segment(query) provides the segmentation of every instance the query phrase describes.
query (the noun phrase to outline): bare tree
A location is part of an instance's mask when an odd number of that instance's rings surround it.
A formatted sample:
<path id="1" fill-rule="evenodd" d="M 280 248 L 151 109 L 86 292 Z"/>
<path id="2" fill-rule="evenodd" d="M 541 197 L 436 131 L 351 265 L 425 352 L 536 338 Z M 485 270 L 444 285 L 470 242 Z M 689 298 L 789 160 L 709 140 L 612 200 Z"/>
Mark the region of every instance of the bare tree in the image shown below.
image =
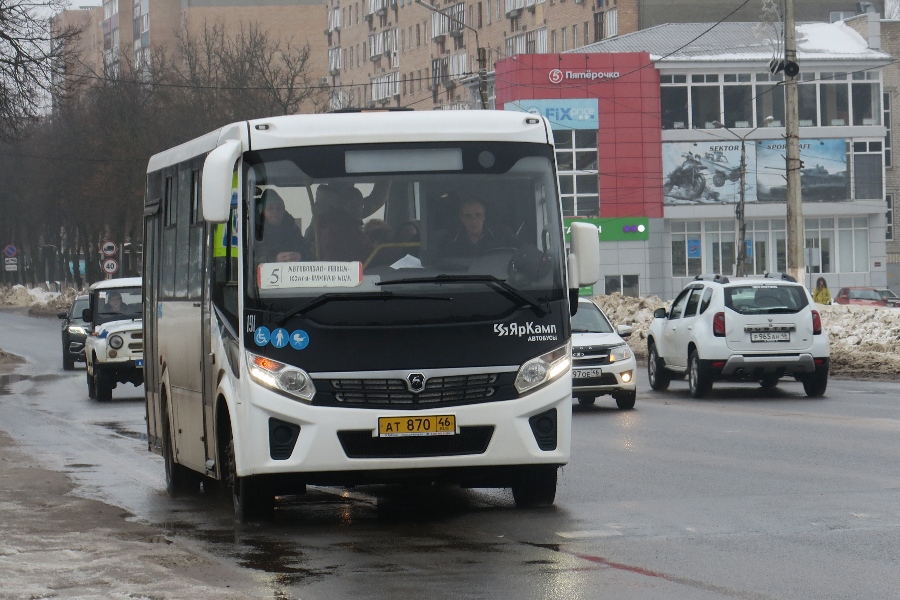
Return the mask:
<path id="1" fill-rule="evenodd" d="M 0 139 L 10 140 L 20 137 L 26 126 L 45 111 L 48 105 L 51 91 L 58 95 L 65 93 L 65 83 L 59 72 L 63 65 L 73 60 L 74 44 L 69 43 L 82 33 L 80 28 L 73 25 L 58 29 L 52 29 L 53 20 L 51 15 L 67 7 L 68 3 L 64 0 L 0 0 Z"/>

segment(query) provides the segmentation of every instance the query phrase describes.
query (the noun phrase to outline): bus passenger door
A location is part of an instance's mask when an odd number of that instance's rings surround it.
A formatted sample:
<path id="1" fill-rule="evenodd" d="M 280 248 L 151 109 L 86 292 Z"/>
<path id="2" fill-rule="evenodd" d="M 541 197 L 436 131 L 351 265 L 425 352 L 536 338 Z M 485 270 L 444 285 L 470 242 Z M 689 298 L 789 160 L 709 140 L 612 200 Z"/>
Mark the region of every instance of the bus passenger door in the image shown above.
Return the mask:
<path id="1" fill-rule="evenodd" d="M 205 237 L 206 228 L 200 209 L 199 189 L 200 175 L 199 168 L 190 163 L 181 163 L 177 176 L 177 205 L 175 222 L 176 256 L 174 267 L 173 298 L 164 304 L 159 319 L 160 329 L 166 331 L 160 342 L 160 355 L 165 363 L 173 418 L 173 432 L 177 462 L 199 472 L 205 472 L 206 455 L 203 410 L 203 375 L 205 364 L 201 342 L 203 317 Z"/>

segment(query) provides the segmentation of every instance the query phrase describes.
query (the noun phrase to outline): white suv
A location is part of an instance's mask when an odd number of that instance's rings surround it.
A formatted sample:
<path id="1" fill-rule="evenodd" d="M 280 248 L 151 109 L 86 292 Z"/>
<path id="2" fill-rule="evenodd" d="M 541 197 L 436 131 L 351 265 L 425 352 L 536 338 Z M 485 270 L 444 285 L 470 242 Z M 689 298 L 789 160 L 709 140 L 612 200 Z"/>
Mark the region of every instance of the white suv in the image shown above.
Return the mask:
<path id="1" fill-rule="evenodd" d="M 89 398 L 101 401 L 111 400 L 113 390 L 119 382 L 128 382 L 138 386 L 143 384 L 143 369 L 144 363 L 142 321 L 142 279 L 137 277 L 101 281 L 92 285 L 89 291 L 89 308 L 84 310 L 84 318 L 91 325 L 92 333 L 85 341 L 86 374 Z"/>
<path id="2" fill-rule="evenodd" d="M 821 318 L 808 291 L 788 275 L 769 274 L 764 277 L 730 278 L 720 275 L 699 275 L 674 300 L 670 311 L 656 309 L 648 334 L 648 376 L 653 390 L 667 390 L 671 379 L 688 376 L 691 395 L 699 399 L 710 390 L 714 380 L 757 381 L 765 390 L 776 387 L 783 376 L 791 376 L 802 383 L 807 396 L 818 397 L 825 393 L 828 380 L 830 350 L 827 332 L 823 331 Z"/>

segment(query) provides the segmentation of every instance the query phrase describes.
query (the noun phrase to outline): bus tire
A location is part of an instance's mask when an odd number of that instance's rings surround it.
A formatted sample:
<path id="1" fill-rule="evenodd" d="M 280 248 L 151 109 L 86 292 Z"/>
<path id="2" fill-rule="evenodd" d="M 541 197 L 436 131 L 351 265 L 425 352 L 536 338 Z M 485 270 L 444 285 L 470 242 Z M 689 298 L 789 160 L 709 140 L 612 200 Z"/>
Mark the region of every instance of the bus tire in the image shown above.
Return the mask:
<path id="1" fill-rule="evenodd" d="M 175 462 L 174 450 L 172 442 L 171 429 L 167 411 L 167 406 L 163 403 L 162 410 L 162 452 L 164 460 L 166 487 L 167 493 L 172 499 L 199 492 L 199 480 L 191 470 Z"/>
<path id="2" fill-rule="evenodd" d="M 274 494 L 266 478 L 260 477 L 239 477 L 236 473 L 236 464 L 233 438 L 229 435 L 226 448 L 227 472 L 227 488 L 231 496 L 236 522 L 243 524 L 260 521 L 271 521 L 274 517 Z"/>
<path id="3" fill-rule="evenodd" d="M 552 505 L 555 499 L 557 483 L 557 474 L 558 470 L 555 465 L 542 465 L 523 468 L 518 474 L 512 486 L 512 493 L 517 508 L 525 508 Z"/>

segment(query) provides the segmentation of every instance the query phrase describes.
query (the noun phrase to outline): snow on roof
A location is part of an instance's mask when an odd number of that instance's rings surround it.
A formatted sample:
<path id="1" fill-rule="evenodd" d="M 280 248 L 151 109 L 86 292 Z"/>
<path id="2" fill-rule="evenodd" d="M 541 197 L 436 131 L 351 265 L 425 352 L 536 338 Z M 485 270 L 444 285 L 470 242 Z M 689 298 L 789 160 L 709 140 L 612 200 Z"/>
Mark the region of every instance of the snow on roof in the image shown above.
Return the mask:
<path id="1" fill-rule="evenodd" d="M 719 23 L 669 23 L 598 42 L 567 52 L 574 53 L 647 52 L 653 61 L 666 62 L 700 61 L 704 60 L 726 62 L 768 61 L 776 55 L 783 55 L 783 28 L 781 24 L 754 22 L 723 22 Z M 845 60 L 884 61 L 892 60 L 888 54 L 869 48 L 865 39 L 853 29 L 842 22 L 830 23 L 799 23 L 796 28 L 799 61 L 816 59 L 820 60 L 841 59 Z"/>

